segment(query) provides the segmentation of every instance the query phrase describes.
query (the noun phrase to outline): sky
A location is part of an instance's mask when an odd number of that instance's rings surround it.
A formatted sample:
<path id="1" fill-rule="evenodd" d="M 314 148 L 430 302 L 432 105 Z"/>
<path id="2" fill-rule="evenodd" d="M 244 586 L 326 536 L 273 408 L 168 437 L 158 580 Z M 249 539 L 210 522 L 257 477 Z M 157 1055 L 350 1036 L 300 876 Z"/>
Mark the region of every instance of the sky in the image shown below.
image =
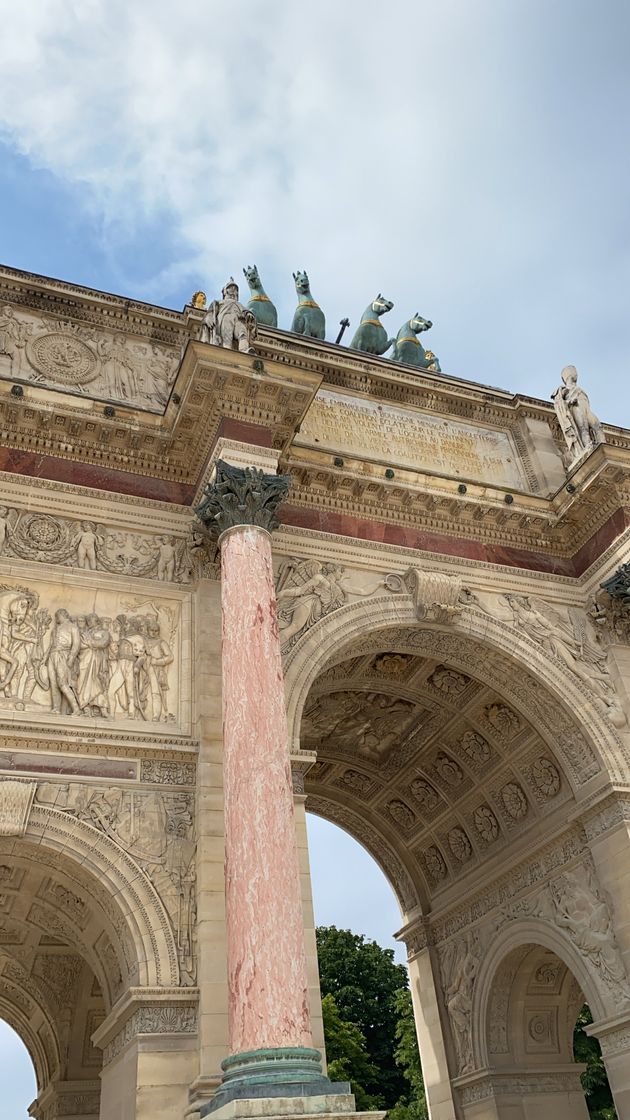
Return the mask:
<path id="1" fill-rule="evenodd" d="M 243 281 L 241 267 L 255 263 L 287 329 L 296 303 L 291 272 L 305 268 L 334 340 L 341 317 L 349 316 L 354 330 L 365 307 L 379 291 L 396 304 L 386 320 L 391 335 L 416 311 L 434 322 L 426 342 L 438 355 L 445 373 L 548 399 L 565 364 L 574 363 L 601 419 L 630 427 L 627 386 L 630 349 L 629 70 L 630 7 L 625 0 L 369 0 L 321 0 L 307 7 L 282 0 L 207 0 L 202 5 L 161 0 L 35 0 L 22 5 L 0 0 L 0 256 L 5 264 L 180 309 L 198 287 L 215 297 L 230 274 Z M 389 889 L 367 880 L 366 858 L 337 831 L 317 823 L 312 830 L 317 919 L 353 927 L 386 943 L 399 918 Z M 4 1095 L 19 1078 L 11 1040 L 0 1037 L 0 1077 Z"/>
<path id="2" fill-rule="evenodd" d="M 379 290 L 396 304 L 386 320 L 392 334 L 416 310 L 435 324 L 426 339 L 448 373 L 548 399 L 565 364 L 574 363 L 602 419 L 630 425 L 630 406 L 619 392 L 627 377 L 630 336 L 627 313 L 630 266 L 628 163 L 630 5 L 621 0 L 390 0 L 386 5 L 365 0 L 320 0 L 308 9 L 282 0 L 209 0 L 204 4 L 176 4 L 171 0 L 36 0 L 23 6 L 0 0 L 0 213 L 4 215 L 2 256 L 8 264 L 180 308 L 198 286 L 214 297 L 230 274 L 242 280 L 242 267 L 255 262 L 287 328 L 296 302 L 291 272 L 306 268 L 334 340 L 339 319 L 347 314 L 355 328 L 363 310 Z"/>

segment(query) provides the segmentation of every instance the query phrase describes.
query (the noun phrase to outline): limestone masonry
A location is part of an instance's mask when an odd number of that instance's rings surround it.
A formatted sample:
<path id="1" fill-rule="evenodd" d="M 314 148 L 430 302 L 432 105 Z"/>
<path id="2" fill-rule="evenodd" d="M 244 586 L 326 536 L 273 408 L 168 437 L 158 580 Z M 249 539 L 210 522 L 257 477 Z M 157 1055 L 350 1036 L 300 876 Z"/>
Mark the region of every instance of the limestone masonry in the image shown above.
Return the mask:
<path id="1" fill-rule="evenodd" d="M 277 330 L 275 310 L 252 265 L 247 308 L 232 280 L 209 306 L 198 292 L 181 313 L 2 267 L 0 276 L 0 1014 L 23 1038 L 37 1070 L 36 1120 L 170 1120 L 353 1115 L 348 1087 L 327 1080 L 305 826 L 306 808 L 339 824 L 372 852 L 398 897 L 431 1120 L 574 1120 L 588 1117 L 571 1036 L 579 1007 L 589 1003 L 620 1120 L 630 1120 L 630 567 L 630 432 L 595 418 L 574 366 L 550 372 L 548 402 L 448 376 L 415 338 L 432 324 L 414 315 L 383 358 L 380 317 L 392 304 L 380 295 L 368 306 L 350 347 L 324 342 L 324 318 L 303 271 L 295 274 L 298 303 L 293 332 Z"/>

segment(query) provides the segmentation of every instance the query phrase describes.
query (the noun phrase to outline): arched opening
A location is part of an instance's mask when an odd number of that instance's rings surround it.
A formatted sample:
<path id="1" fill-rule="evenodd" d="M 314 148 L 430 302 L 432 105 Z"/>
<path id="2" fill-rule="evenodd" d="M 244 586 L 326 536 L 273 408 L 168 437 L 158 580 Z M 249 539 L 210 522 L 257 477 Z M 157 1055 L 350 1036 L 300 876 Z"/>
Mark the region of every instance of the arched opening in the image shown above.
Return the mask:
<path id="1" fill-rule="evenodd" d="M 583 837 L 570 826 L 582 788 L 597 777 L 601 786 L 621 763 L 623 749 L 599 702 L 582 686 L 583 702 L 569 710 L 560 683 L 575 687 L 565 669 L 533 657 L 525 636 L 478 610 L 449 627 L 410 624 L 408 606 L 382 601 L 377 607 L 353 604 L 311 629 L 289 652 L 287 667 L 288 705 L 296 749 L 317 754 L 305 781 L 307 808 L 347 830 L 373 855 L 395 891 L 405 922 L 403 933 L 410 951 L 416 1019 L 428 1070 L 427 1091 L 437 1102 L 449 1093 L 453 1108 L 476 1118 L 512 1115 L 495 1107 L 492 1089 L 480 1085 L 492 1063 L 480 1047 L 485 1025 L 474 1010 L 481 976 L 498 930 L 521 914 L 538 915 L 544 925 L 565 924 L 565 940 L 580 948 L 578 925 L 588 919 L 564 913 L 564 891 L 572 889 L 574 871 L 560 872 L 563 861 L 585 861 L 575 889 L 606 910 L 591 870 Z M 571 1003 L 564 991 L 562 1049 L 540 1067 L 548 1081 L 560 1078 L 568 1108 L 587 1108 L 570 1044 L 577 1013 L 586 1000 L 603 1020 L 615 1005 L 614 978 L 619 951 L 615 946 L 610 960 L 596 960 L 596 980 L 579 972 L 589 950 L 570 959 L 570 973 L 581 977 Z M 564 837 L 556 873 L 537 902 L 528 869 L 534 852 L 550 850 Z M 515 881 L 525 896 L 506 909 L 504 887 L 517 868 L 525 869 Z M 529 1024 L 521 1018 L 517 1026 L 523 1055 Z M 512 1051 L 512 1081 L 519 1076 Z M 468 976 L 459 982 L 459 963 Z M 546 951 L 557 951 L 542 938 Z"/>
<path id="2" fill-rule="evenodd" d="M 487 1063 L 483 1084 L 487 1094 L 487 1110 L 484 1116 L 517 1120 L 530 1116 L 533 1108 L 539 1120 L 588 1120 L 589 1111 L 581 1079 L 586 1066 L 574 1058 L 574 1034 L 577 1017 L 585 1003 L 585 996 L 580 983 L 566 963 L 549 947 L 529 942 L 511 949 L 503 958 L 495 973 L 488 993 L 484 1029 Z M 455 1007 L 454 1024 L 456 1033 L 465 1026 Z"/>
<path id="3" fill-rule="evenodd" d="M 309 814 L 307 824 L 324 1022 L 329 1073 L 333 1080 L 350 1080 L 359 1111 L 388 1107 L 399 1120 L 426 1117 L 426 1104 L 414 1026 L 405 952 L 393 934 L 400 923 L 400 911 L 393 889 L 374 858 L 349 833 L 322 818 Z"/>
<path id="4" fill-rule="evenodd" d="M 0 1083 L 2 1087 L 3 1108 L 5 1115 L 13 1120 L 28 1120 L 28 1107 L 37 1095 L 37 1085 L 34 1064 L 26 1046 L 18 1033 L 5 1021 L 0 1019 Z"/>

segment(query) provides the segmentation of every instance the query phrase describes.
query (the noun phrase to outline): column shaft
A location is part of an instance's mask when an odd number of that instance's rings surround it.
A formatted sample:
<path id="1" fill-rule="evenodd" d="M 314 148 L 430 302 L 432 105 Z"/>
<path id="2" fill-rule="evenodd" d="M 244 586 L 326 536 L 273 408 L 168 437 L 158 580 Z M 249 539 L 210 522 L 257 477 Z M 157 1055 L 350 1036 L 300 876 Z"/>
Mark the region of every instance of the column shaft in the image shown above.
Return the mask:
<path id="1" fill-rule="evenodd" d="M 269 533 L 255 525 L 237 525 L 221 536 L 222 578 L 225 833 L 226 855 L 226 913 L 229 995 L 229 1035 L 231 1054 L 265 1048 L 311 1046 L 303 925 L 284 694 Z"/>

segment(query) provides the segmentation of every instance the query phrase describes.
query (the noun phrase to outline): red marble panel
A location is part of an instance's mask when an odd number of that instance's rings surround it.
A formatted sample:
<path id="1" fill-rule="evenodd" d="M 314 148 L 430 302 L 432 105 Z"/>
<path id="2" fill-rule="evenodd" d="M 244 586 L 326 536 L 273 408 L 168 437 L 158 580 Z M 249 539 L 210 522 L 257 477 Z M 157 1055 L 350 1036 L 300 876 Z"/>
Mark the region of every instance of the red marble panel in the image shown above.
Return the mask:
<path id="1" fill-rule="evenodd" d="M 138 775 L 138 762 L 126 760 L 111 760 L 94 757 L 67 757 L 49 754 L 40 754 L 36 752 L 8 751 L 0 751 L 0 772 L 13 771 L 28 773 L 70 775 L 105 778 L 117 780 L 124 779 L 136 779 Z"/>
<path id="2" fill-rule="evenodd" d="M 414 549 L 525 569 L 575 577 L 580 575 L 612 542 L 624 529 L 630 520 L 625 511 L 620 510 L 571 558 L 563 558 L 543 553 L 424 531 L 418 529 L 348 516 L 337 512 L 285 506 L 280 515 L 283 523 L 314 530 Z"/>

